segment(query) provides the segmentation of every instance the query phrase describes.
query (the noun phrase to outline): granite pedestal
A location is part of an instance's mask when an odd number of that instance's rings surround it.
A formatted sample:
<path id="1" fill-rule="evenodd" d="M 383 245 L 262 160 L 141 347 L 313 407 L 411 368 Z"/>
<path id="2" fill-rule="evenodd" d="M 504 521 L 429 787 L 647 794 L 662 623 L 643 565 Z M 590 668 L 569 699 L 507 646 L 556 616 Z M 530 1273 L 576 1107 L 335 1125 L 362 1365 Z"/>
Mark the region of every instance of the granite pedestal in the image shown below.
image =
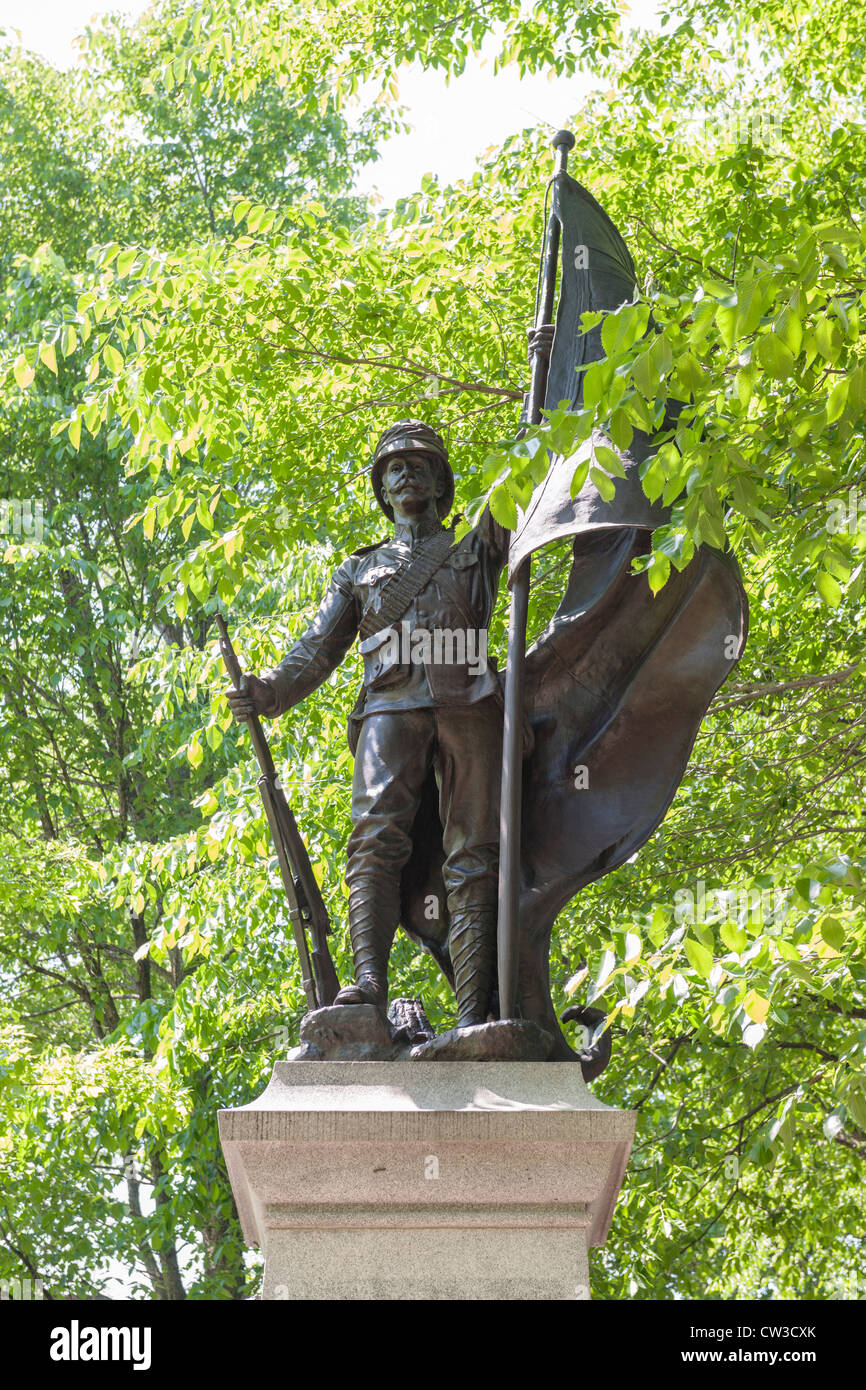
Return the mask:
<path id="1" fill-rule="evenodd" d="M 609 1108 L 590 1094 L 575 1063 L 414 1061 L 399 1062 L 279 1062 L 266 1092 L 251 1104 L 219 1113 L 219 1132 L 246 1241 L 261 1246 L 265 1256 L 264 1299 L 584 1299 L 589 1297 L 588 1247 L 604 1244 L 632 1143 L 636 1114 Z"/>

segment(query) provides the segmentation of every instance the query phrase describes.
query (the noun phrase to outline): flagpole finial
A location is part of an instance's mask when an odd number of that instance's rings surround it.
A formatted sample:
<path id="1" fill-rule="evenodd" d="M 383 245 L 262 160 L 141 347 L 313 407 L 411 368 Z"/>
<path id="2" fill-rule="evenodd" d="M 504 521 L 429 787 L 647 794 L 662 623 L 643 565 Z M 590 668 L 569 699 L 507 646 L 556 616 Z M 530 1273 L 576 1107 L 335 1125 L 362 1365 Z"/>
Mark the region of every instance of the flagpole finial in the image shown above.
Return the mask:
<path id="1" fill-rule="evenodd" d="M 568 153 L 575 145 L 575 136 L 568 130 L 558 130 L 554 136 L 551 143 L 557 155 L 556 168 L 557 173 L 566 171 L 567 166 Z"/>

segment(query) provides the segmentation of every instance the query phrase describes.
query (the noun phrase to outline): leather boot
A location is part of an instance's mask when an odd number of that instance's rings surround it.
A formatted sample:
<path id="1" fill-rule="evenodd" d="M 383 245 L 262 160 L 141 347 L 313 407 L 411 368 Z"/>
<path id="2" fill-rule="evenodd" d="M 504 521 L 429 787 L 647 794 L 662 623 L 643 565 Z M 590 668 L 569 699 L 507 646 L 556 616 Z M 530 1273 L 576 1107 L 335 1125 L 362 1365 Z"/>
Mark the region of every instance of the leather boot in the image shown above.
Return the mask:
<path id="1" fill-rule="evenodd" d="M 348 917 L 354 964 L 355 984 L 342 988 L 335 999 L 335 1005 L 370 1003 L 384 1010 L 387 1006 L 388 990 L 388 962 L 397 924 L 400 905 L 392 886 L 377 879 L 356 879 L 350 885 Z"/>
<path id="2" fill-rule="evenodd" d="M 466 906 L 452 913 L 449 937 L 449 950 L 453 966 L 458 1010 L 457 1026 L 470 1026 L 486 1022 L 490 1008 L 496 967 L 496 910 L 486 905 L 474 908 Z"/>

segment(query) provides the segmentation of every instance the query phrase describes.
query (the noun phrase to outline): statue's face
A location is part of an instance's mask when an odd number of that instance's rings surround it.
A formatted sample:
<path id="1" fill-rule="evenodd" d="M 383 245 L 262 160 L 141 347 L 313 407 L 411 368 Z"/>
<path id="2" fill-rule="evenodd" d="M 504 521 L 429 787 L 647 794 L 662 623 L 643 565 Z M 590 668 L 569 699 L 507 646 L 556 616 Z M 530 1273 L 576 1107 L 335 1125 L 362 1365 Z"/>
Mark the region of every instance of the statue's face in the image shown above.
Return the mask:
<path id="1" fill-rule="evenodd" d="M 420 516 L 429 509 L 436 511 L 435 502 L 443 493 L 443 483 L 440 470 L 435 460 L 426 454 L 417 451 L 393 456 L 386 465 L 382 480 L 383 494 L 394 510 L 395 518 L 411 518 Z"/>

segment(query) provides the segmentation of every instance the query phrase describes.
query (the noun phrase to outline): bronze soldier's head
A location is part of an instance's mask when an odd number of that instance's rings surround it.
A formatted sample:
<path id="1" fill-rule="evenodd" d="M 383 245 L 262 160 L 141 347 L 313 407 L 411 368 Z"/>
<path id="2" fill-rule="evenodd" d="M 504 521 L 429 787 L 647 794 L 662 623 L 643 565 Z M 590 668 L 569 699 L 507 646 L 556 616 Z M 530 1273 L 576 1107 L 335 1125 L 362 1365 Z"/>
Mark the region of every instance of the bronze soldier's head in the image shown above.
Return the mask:
<path id="1" fill-rule="evenodd" d="M 454 499 L 454 477 L 448 459 L 448 452 L 442 437 L 431 427 L 416 419 L 396 422 L 384 432 L 378 441 L 372 467 L 372 486 L 379 505 L 390 521 L 394 520 L 393 500 L 398 500 L 401 510 L 421 513 L 434 497 L 437 515 L 442 519 L 450 512 Z"/>

